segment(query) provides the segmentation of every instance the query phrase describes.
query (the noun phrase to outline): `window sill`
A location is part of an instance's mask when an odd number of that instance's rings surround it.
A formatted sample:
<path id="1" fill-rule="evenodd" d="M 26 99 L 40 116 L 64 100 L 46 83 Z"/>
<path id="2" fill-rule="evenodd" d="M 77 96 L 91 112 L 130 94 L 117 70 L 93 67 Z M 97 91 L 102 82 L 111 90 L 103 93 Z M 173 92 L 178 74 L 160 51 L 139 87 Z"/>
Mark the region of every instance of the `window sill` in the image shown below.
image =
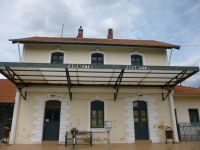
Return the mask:
<path id="1" fill-rule="evenodd" d="M 93 132 L 100 132 L 98 133 L 102 132 L 106 132 L 108 131 L 104 128 L 90 128 L 89 130 Z"/>

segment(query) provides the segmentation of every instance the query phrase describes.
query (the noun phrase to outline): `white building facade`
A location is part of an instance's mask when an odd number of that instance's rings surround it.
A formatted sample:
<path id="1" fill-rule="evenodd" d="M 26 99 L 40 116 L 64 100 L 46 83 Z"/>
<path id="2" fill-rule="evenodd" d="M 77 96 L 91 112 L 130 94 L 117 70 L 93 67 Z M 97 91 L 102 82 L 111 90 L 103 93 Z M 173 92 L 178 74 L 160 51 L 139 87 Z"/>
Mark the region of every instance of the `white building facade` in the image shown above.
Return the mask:
<path id="1" fill-rule="evenodd" d="M 80 27 L 77 38 L 65 38 L 35 37 L 10 40 L 14 43 L 19 43 L 24 44 L 23 53 L 23 61 L 20 63 L 1 63 L 1 73 L 18 86 L 14 111 L 13 120 L 10 138 L 10 143 L 23 144 L 40 143 L 46 140 L 54 140 L 64 144 L 65 140 L 65 133 L 75 126 L 80 131 L 93 131 L 93 143 L 106 143 L 106 129 L 104 123 L 106 121 L 112 121 L 112 128 L 110 134 L 112 143 L 133 143 L 137 140 L 149 140 L 153 142 L 165 142 L 165 127 L 171 127 L 174 134 L 174 140 L 178 143 L 178 139 L 174 109 L 174 104 L 172 92 L 174 86 L 198 71 L 198 67 L 184 67 L 168 66 L 167 55 L 167 49 L 178 48 L 180 46 L 156 41 L 114 39 L 113 40 L 112 30 L 109 30 L 107 39 L 101 39 L 83 38 L 83 31 Z"/>

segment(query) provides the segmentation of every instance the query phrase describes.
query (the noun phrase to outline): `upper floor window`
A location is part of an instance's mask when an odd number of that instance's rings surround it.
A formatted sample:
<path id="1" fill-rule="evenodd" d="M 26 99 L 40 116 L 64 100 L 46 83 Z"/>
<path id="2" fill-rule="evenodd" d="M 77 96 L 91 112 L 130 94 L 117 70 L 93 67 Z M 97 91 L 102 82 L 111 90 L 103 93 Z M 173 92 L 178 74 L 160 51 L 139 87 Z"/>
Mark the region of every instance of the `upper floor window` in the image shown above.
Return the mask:
<path id="1" fill-rule="evenodd" d="M 143 60 L 141 55 L 131 55 L 131 65 L 134 65 L 139 66 L 143 65 Z"/>
<path id="2" fill-rule="evenodd" d="M 64 54 L 60 52 L 55 52 L 51 54 L 51 63 L 54 64 L 63 64 L 64 56 Z"/>
<path id="3" fill-rule="evenodd" d="M 104 64 L 104 55 L 100 53 L 93 53 L 91 56 L 91 64 Z"/>
<path id="4" fill-rule="evenodd" d="M 191 124 L 192 123 L 199 122 L 199 116 L 198 109 L 190 109 L 188 110 L 189 112 L 189 116 Z"/>
<path id="5" fill-rule="evenodd" d="M 91 128 L 104 128 L 104 102 L 98 100 L 94 100 L 96 101 L 91 102 L 91 120 L 90 118 L 91 122 Z"/>

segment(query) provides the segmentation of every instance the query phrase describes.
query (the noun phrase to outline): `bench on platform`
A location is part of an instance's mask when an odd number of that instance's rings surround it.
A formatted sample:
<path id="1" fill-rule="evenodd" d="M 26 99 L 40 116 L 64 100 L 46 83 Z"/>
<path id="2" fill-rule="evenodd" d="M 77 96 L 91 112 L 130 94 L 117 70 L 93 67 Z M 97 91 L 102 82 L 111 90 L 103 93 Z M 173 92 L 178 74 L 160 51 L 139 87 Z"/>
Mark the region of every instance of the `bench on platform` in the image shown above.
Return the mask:
<path id="1" fill-rule="evenodd" d="M 85 143 L 90 144 L 91 147 L 92 145 L 92 141 L 93 143 L 92 138 L 92 132 L 90 131 L 78 131 L 77 135 L 76 136 L 76 144 L 80 144 L 80 140 L 82 145 L 82 143 Z M 66 145 L 72 143 L 72 136 L 71 132 L 66 132 L 65 137 L 65 146 L 68 146 Z"/>

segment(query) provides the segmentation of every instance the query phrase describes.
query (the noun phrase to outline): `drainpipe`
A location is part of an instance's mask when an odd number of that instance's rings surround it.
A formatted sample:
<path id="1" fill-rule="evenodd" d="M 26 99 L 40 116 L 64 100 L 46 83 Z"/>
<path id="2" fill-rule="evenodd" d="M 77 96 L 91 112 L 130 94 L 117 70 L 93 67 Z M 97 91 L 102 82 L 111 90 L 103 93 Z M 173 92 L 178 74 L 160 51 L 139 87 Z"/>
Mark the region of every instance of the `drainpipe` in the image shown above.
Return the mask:
<path id="1" fill-rule="evenodd" d="M 175 117 L 174 104 L 173 94 L 171 93 L 169 96 L 170 109 L 171 115 L 172 126 L 173 132 L 174 141 L 177 142 L 179 142 L 177 129 L 177 125 Z"/>
<path id="2" fill-rule="evenodd" d="M 15 142 L 16 129 L 17 123 L 17 117 L 18 113 L 19 103 L 20 95 L 18 89 L 16 92 L 15 101 L 13 115 L 11 129 L 9 141 L 9 144 L 14 144 Z"/>

